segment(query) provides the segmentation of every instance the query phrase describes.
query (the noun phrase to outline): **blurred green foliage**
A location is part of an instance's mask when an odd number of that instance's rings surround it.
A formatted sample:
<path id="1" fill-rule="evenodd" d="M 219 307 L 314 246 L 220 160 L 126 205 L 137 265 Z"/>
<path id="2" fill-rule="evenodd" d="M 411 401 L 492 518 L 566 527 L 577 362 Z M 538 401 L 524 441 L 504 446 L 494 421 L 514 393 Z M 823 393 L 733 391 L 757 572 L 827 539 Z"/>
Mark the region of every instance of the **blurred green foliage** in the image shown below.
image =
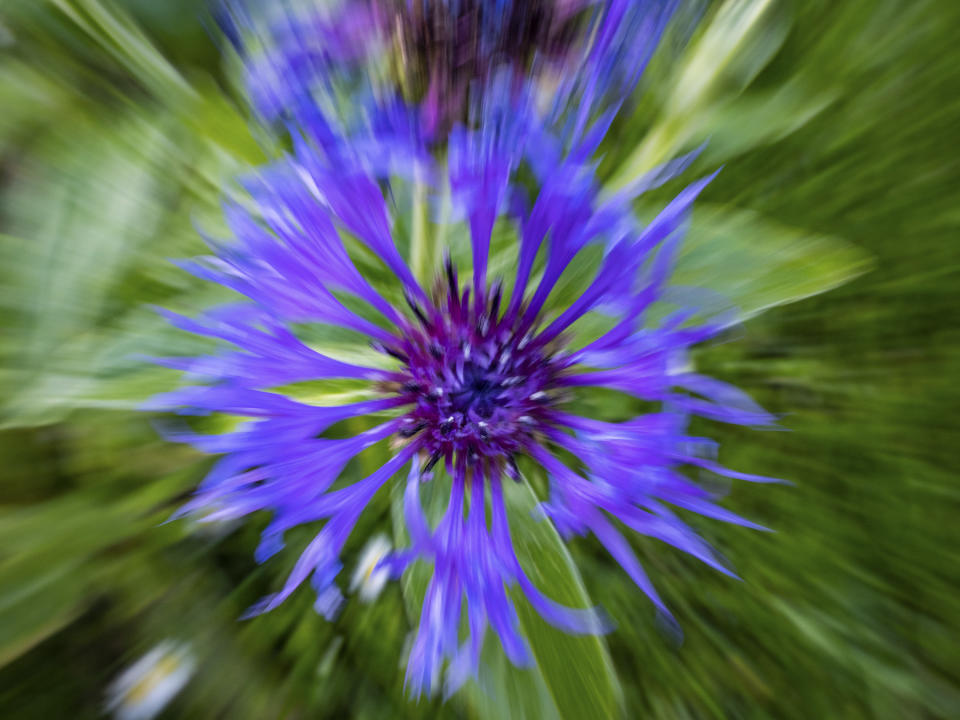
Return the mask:
<path id="1" fill-rule="evenodd" d="M 519 525 L 520 548 L 559 600 L 600 602 L 619 624 L 615 633 L 588 644 L 530 625 L 540 667 L 516 671 L 488 637 L 482 680 L 448 702 L 406 700 L 402 686 L 405 641 L 417 609 L 417 576 L 390 585 L 374 605 L 351 598 L 333 624 L 315 615 L 306 589 L 266 616 L 239 623 L 242 610 L 280 583 L 311 531 L 291 532 L 290 550 L 262 567 L 251 560 L 264 517 L 233 528 L 164 522 L 201 477 L 211 460 L 161 441 L 139 402 L 177 383 L 176 375 L 144 363 L 142 355 L 195 352 L 202 342 L 167 328 L 146 306 L 153 302 L 191 313 L 225 297 L 167 262 L 204 250 L 195 226 L 218 228 L 218 201 L 238 172 L 271 156 L 271 140 L 251 128 L 208 19 L 191 1 L 6 0 L 0 10 L 0 453 L 0 717 L 100 717 L 105 688 L 121 669 L 165 638 L 189 641 L 199 662 L 195 677 L 167 710 L 168 717 L 587 717 L 622 712 L 628 717 L 945 718 L 960 715 L 960 573 L 956 442 L 960 368 L 958 210 L 960 163 L 953 142 L 960 123 L 960 66 L 955 37 L 960 7 L 954 0 L 889 0 L 709 3 L 689 46 L 669 39 L 651 66 L 634 111 L 617 120 L 600 169 L 615 185 L 709 138 L 709 145 L 685 179 L 725 165 L 697 210 L 675 282 L 724 292 L 749 320 L 726 341 L 698 352 L 697 367 L 738 384 L 783 418 L 784 432 L 757 432 L 705 423 L 729 467 L 791 479 L 796 487 L 735 486 L 726 501 L 730 508 L 777 530 L 773 535 L 703 521 L 696 526 L 726 555 L 745 582 L 732 581 L 648 539 L 634 543 L 685 633 L 684 643 L 658 624 L 648 601 L 591 540 L 573 542 L 571 564 L 546 525 Z M 439 241 L 413 204 L 396 229 L 427 275 Z M 365 538 L 395 513 L 385 492 L 365 514 L 347 549 L 347 573 Z M 680 187 L 675 181 L 645 197 L 637 211 L 649 213 Z M 511 236 L 500 233 L 490 267 L 510 267 Z M 630 409 L 599 395 L 593 403 L 614 416 Z M 466 256 L 461 229 L 443 240 Z M 377 458 L 362 457 L 347 473 L 368 471 Z"/>

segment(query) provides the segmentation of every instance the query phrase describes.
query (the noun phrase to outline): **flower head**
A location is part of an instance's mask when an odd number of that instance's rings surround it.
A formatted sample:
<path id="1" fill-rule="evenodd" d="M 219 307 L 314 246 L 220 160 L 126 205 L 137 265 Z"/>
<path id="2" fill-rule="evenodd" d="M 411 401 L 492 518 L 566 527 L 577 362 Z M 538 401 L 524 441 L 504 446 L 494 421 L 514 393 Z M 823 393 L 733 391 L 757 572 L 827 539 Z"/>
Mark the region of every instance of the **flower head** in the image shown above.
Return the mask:
<path id="1" fill-rule="evenodd" d="M 379 135 L 371 146 L 348 136 L 328 144 L 308 129 L 295 136 L 293 153 L 244 182 L 249 198 L 225 206 L 233 242 L 211 242 L 214 255 L 186 265 L 193 273 L 237 291 L 246 300 L 205 313 L 200 320 L 167 314 L 176 325 L 233 345 L 218 355 L 163 360 L 205 382 L 156 398 L 152 407 L 250 418 L 225 435 L 173 432 L 171 437 L 223 455 L 185 509 L 209 519 L 237 518 L 263 509 L 273 514 L 256 555 L 263 562 L 282 548 L 287 529 L 320 521 L 323 527 L 302 553 L 283 588 L 251 609 L 254 614 L 275 608 L 309 578 L 318 596 L 317 611 L 331 617 L 343 599 L 336 585 L 346 541 L 371 498 L 407 467 L 402 516 L 410 542 L 376 563 L 397 576 L 418 558 L 434 566 L 408 663 L 407 680 L 414 693 L 435 688 L 445 665 L 448 692 L 476 671 L 487 627 L 492 628 L 510 660 L 521 665 L 531 659 L 508 588 L 516 585 L 545 620 L 571 633 L 597 633 L 609 626 L 598 610 L 560 606 L 532 583 L 512 545 L 506 487 L 522 480 L 518 461 L 527 457 L 546 471 L 551 490 L 540 511 L 566 536 L 593 534 L 664 614 L 668 612 L 618 526 L 659 539 L 729 573 L 672 506 L 724 521 L 758 527 L 722 508 L 681 470 L 686 466 L 755 482 L 769 479 L 726 470 L 714 460 L 714 443 L 688 434 L 687 419 L 692 413 L 725 422 L 759 426 L 773 419 L 742 393 L 727 384 L 689 371 L 688 350 L 727 328 L 729 321 L 669 295 L 669 278 L 690 208 L 711 177 L 692 183 L 645 225 L 636 220 L 629 205 L 640 184 L 609 198 L 601 192 L 590 159 L 610 120 L 582 114 L 582 127 L 563 132 L 535 101 L 535 90 L 502 73 L 491 77 L 473 123 L 452 128 L 442 161 L 396 135 Z M 432 268 L 433 284 L 423 284 L 407 263 L 422 238 L 400 238 L 397 200 L 410 180 L 437 207 L 448 199 L 469 235 L 469 249 L 458 265 L 449 253 Z M 658 405 L 655 411 L 619 423 L 581 415 L 577 401 L 600 387 Z M 286 396 L 284 386 L 347 381 L 362 388 L 354 402 L 313 404 Z M 387 445 L 390 459 L 360 481 L 337 481 L 349 461 L 375 445 Z M 310 341 L 319 325 L 338 335 L 366 337 L 372 351 L 346 356 Z M 445 511 L 432 517 L 420 503 L 424 482 L 450 487 Z M 370 415 L 366 429 L 346 439 L 326 435 L 334 423 Z M 602 60 L 621 46 L 601 33 L 597 52 Z M 563 305 L 557 299 L 571 278 L 582 287 Z M 496 227 L 514 239 L 493 254 Z M 517 178 L 523 166 L 534 169 L 535 188 Z M 607 2 L 603 18 L 630 9 Z M 572 91 L 590 97 L 590 75 Z M 466 612 L 468 633 L 461 635 L 461 613 Z"/>
<path id="2" fill-rule="evenodd" d="M 365 136 L 409 121 L 410 114 L 397 112 L 396 101 L 399 97 L 415 119 L 417 137 L 425 142 L 442 143 L 455 126 L 480 122 L 474 110 L 490 91 L 490 82 L 507 73 L 516 87 L 535 87 L 543 113 L 567 135 L 583 132 L 586 120 L 608 109 L 614 112 L 634 89 L 679 0 L 416 0 L 345 0 L 323 3 L 304 1 L 262 7 L 245 0 L 224 0 L 221 23 L 243 60 L 246 83 L 256 110 L 266 121 L 289 120 L 319 138 Z"/>

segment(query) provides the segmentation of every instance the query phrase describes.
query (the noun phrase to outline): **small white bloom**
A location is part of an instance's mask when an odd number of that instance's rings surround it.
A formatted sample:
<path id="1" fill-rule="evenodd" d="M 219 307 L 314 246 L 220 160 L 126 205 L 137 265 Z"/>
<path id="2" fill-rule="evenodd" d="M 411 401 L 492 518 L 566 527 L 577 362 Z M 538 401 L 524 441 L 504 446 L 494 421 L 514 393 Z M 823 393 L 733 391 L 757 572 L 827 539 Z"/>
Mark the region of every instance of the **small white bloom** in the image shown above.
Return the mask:
<path id="1" fill-rule="evenodd" d="M 182 689 L 194 672 L 195 660 L 187 645 L 170 641 L 164 641 L 119 675 L 108 688 L 106 709 L 119 720 L 149 720 L 157 715 Z"/>
<path id="2" fill-rule="evenodd" d="M 384 567 L 377 567 L 378 563 L 391 551 L 392 547 L 388 539 L 380 533 L 370 539 L 364 549 L 353 575 L 350 587 L 351 592 L 359 590 L 359 596 L 362 601 L 369 603 L 377 598 L 389 578 L 389 570 Z"/>

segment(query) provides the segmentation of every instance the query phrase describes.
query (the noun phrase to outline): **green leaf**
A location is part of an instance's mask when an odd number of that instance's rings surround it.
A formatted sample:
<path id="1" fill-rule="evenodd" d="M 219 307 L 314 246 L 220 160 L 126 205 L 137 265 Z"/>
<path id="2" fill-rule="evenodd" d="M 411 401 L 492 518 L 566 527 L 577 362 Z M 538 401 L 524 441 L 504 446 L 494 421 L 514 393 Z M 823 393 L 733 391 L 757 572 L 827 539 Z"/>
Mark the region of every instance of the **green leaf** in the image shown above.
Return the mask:
<path id="1" fill-rule="evenodd" d="M 25 128 L 47 122 L 58 113 L 63 111 L 69 100 L 67 93 L 56 83 L 37 70 L 24 63 L 6 57 L 0 65 L 0 107 L 5 108 L 0 118 L 0 147 L 6 146 L 10 138 Z"/>
<path id="2" fill-rule="evenodd" d="M 162 108 L 132 109 L 117 116 L 76 114 L 68 132 L 55 126 L 35 143 L 36 148 L 2 201 L 11 235 L 0 235 L 0 307 L 12 332 L 0 342 L 0 385 L 5 389 L 3 426 L 43 424 L 59 420 L 67 410 L 79 407 L 134 408 L 156 392 L 171 388 L 174 376 L 142 360 L 144 355 L 195 354 L 209 348 L 195 337 L 173 328 L 143 304 L 153 301 L 191 314 L 219 302 L 236 299 L 232 292 L 197 281 L 166 259 L 193 255 L 204 247 L 190 219 L 199 215 L 209 229 L 207 217 L 216 205 L 221 178 L 237 166 L 245 152 L 239 131 L 231 134 L 219 130 L 241 122 L 223 98 L 210 93 L 204 114 L 190 124 L 205 127 L 208 135 L 193 134 L 178 115 Z M 346 345 L 344 355 L 356 349 Z"/>
<path id="3" fill-rule="evenodd" d="M 18 265 L 4 269 L 17 279 L 17 310 L 30 313 L 30 337 L 23 348 L 32 362 L 42 358 L 68 337 L 93 325 L 105 310 L 111 288 L 137 252 L 162 226 L 167 193 L 163 177 L 171 169 L 168 161 L 171 145 L 167 126 L 138 116 L 128 116 L 96 124 L 89 118 L 75 124 L 68 135 L 52 137 L 43 160 L 27 168 L 5 201 L 13 230 L 22 240 L 3 238 L 4 245 L 16 243 L 17 247 L 3 248 Z"/>
<path id="4" fill-rule="evenodd" d="M 603 638 L 598 636 L 575 636 L 552 627 L 524 600 L 520 599 L 521 593 L 515 591 L 520 621 L 537 663 L 537 667 L 561 717 L 570 720 L 582 718 L 611 718 L 621 715 L 622 692 Z M 551 521 L 532 517 L 539 499 L 527 482 L 519 484 L 504 483 L 504 492 L 514 547 L 522 566 L 535 586 L 555 601 L 573 607 L 588 607 L 592 604 L 568 550 Z"/>
<path id="5" fill-rule="evenodd" d="M 481 655 L 481 674 L 477 681 L 470 681 L 463 690 L 469 704 L 479 717 L 501 720 L 525 720 L 530 717 L 542 720 L 554 720 L 561 717 L 539 668 L 518 668 L 511 663 L 497 643 L 487 641 Z"/>
<path id="6" fill-rule="evenodd" d="M 610 192 L 619 190 L 671 158 L 713 131 L 712 119 L 717 112 L 741 94 L 778 51 L 786 35 L 790 23 L 779 0 L 727 0 L 715 14 L 668 84 L 669 90 L 660 117 L 643 140 L 624 162 L 607 186 Z"/>
<path id="7" fill-rule="evenodd" d="M 78 493 L 26 508 L 3 508 L 0 512 L 0 629 L 0 666 L 16 658 L 72 620 L 106 589 L 98 581 L 106 562 L 128 563 L 136 560 L 135 551 L 114 557 L 107 554 L 109 548 L 145 533 L 158 534 L 157 523 L 163 518 L 155 510 L 158 504 L 182 490 L 182 480 L 173 474 L 126 496 L 107 502 L 97 493 Z M 167 536 L 175 536 L 179 531 L 172 529 Z"/>
<path id="8" fill-rule="evenodd" d="M 124 11 L 116 7 L 108 7 L 97 0 L 49 0 L 57 8 L 89 37 L 90 41 L 103 50 L 124 67 L 158 98 L 173 106 L 193 99 L 196 93 L 177 70 L 158 50 L 146 35 Z"/>
<path id="9" fill-rule="evenodd" d="M 771 90 L 748 92 L 736 100 L 713 113 L 711 117 L 709 142 L 703 153 L 703 159 L 706 164 L 716 166 L 735 156 L 758 147 L 771 144 L 799 130 L 825 110 L 840 97 L 840 92 L 830 89 L 813 88 L 812 84 L 799 78 L 795 78 Z"/>
<path id="10" fill-rule="evenodd" d="M 738 320 L 750 318 L 769 308 L 789 303 L 832 289 L 869 270 L 872 263 L 870 256 L 863 250 L 839 238 L 814 234 L 780 225 L 753 212 L 700 204 L 694 211 L 692 225 L 685 240 L 672 277 L 672 287 L 684 286 L 714 291 L 736 308 Z"/>
<path id="11" fill-rule="evenodd" d="M 483 718 L 555 717 L 568 719 L 617 717 L 621 714 L 622 694 L 604 639 L 596 636 L 574 636 L 552 627 L 540 617 L 517 587 L 509 592 L 516 605 L 522 631 L 529 643 L 536 665 L 528 670 L 514 667 L 505 656 L 494 633 L 488 633 L 485 639 L 478 681 L 467 684 L 463 694 L 474 711 Z M 592 605 L 575 565 L 556 529 L 548 520 L 533 518 L 538 499 L 530 486 L 524 484 L 504 483 L 504 493 L 514 546 L 521 564 L 532 582 L 552 600 L 574 607 L 588 607 Z M 403 575 L 402 586 L 406 607 L 412 623 L 416 626 L 432 570 L 423 562 L 417 562 Z M 432 482 L 422 485 L 421 499 L 427 519 L 435 523 L 444 512 L 449 494 L 449 479 L 439 472 Z M 403 522 L 403 493 L 401 483 L 396 483 L 392 501 L 395 540 L 398 545 L 408 541 Z"/>

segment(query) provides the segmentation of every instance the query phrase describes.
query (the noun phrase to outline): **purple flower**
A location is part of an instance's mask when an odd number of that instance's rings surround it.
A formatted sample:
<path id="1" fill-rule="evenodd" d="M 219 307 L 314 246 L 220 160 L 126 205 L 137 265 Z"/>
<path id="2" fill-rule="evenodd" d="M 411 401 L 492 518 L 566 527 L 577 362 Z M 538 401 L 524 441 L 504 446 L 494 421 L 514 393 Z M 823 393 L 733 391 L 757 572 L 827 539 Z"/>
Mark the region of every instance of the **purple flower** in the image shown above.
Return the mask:
<path id="1" fill-rule="evenodd" d="M 223 30 L 243 58 L 246 85 L 255 109 L 269 124 L 282 119 L 308 131 L 319 141 L 367 134 L 402 118 L 396 116 L 394 99 L 402 97 L 416 117 L 416 131 L 422 142 L 443 142 L 453 127 L 478 120 L 470 110 L 482 102 L 492 78 L 508 73 L 517 86 L 536 86 L 544 114 L 568 141 L 583 132 L 589 119 L 605 110 L 609 120 L 633 91 L 677 6 L 678 0 L 403 0 L 347 0 L 329 5 L 312 1 L 261 6 L 245 0 L 224 0 L 220 14 Z"/>
<path id="2" fill-rule="evenodd" d="M 223 435 L 171 431 L 171 438 L 222 456 L 183 511 L 211 520 L 238 518 L 262 510 L 273 514 L 256 555 L 261 563 L 283 548 L 285 531 L 302 524 L 323 523 L 280 590 L 251 608 L 252 614 L 272 610 L 309 579 L 317 594 L 317 611 L 331 618 L 343 599 L 336 585 L 344 546 L 370 500 L 407 467 L 402 514 L 411 543 L 381 561 L 396 577 L 419 559 L 434 567 L 406 672 L 413 694 L 434 689 L 444 669 L 448 693 L 476 671 L 486 630 L 492 628 L 509 659 L 520 666 L 532 660 L 508 589 L 516 585 L 545 620 L 570 633 L 598 633 L 608 626 L 599 610 L 562 607 L 531 582 L 512 545 L 503 483 L 523 481 L 517 459 L 530 458 L 547 472 L 551 490 L 539 513 L 565 536 L 593 534 L 664 614 L 668 612 L 620 528 L 657 538 L 722 571 L 730 572 L 671 508 L 758 528 L 715 503 L 715 497 L 684 475 L 684 467 L 760 483 L 771 479 L 730 471 L 715 461 L 716 445 L 687 431 L 690 414 L 743 425 L 765 425 L 773 419 L 739 390 L 689 370 L 688 351 L 730 325 L 669 293 L 669 277 L 690 208 L 711 177 L 692 183 L 644 226 L 629 209 L 643 182 L 611 198 L 602 194 L 590 160 L 613 115 L 580 113 L 566 130 L 538 108 L 531 85 L 516 86 L 510 72 L 491 75 L 472 124 L 455 126 L 448 135 L 445 160 L 435 162 L 421 144 L 417 121 L 389 123 L 364 137 L 294 132 L 294 152 L 243 182 L 248 197 L 224 206 L 233 241 L 210 243 L 213 255 L 184 264 L 190 272 L 234 290 L 244 299 L 193 319 L 167 313 L 174 325 L 228 344 L 218 355 L 161 360 L 202 382 L 154 399 L 149 407 L 191 414 L 219 413 L 247 419 Z M 395 192 L 409 179 L 426 186 L 436 205 L 447 192 L 470 233 L 471 271 L 463 276 L 449 254 L 438 261 L 432 286 L 418 281 L 398 240 Z M 658 406 L 658 410 L 621 423 L 577 415 L 578 401 L 598 388 L 612 389 Z M 284 386 L 318 382 L 353 387 L 353 403 L 320 405 L 288 398 Z M 499 224 L 515 231 L 511 277 L 490 273 L 494 229 Z M 339 478 L 349 462 L 376 444 L 390 447 L 390 459 L 360 481 Z M 345 357 L 310 341 L 319 326 L 342 337 L 364 337 L 373 351 Z M 449 500 L 441 518 L 431 518 L 421 505 L 421 484 L 449 482 Z M 604 21 L 590 58 L 601 69 L 625 44 Z M 370 415 L 369 428 L 345 439 L 325 435 L 336 422 Z M 567 304 L 556 306 L 565 280 L 591 268 L 591 277 Z M 588 78 L 566 89 L 570 97 L 599 99 Z M 621 3 L 604 3 L 603 19 L 631 11 Z M 531 166 L 537 182 L 518 180 L 518 169 Z M 395 104 L 396 118 L 411 118 L 404 103 Z M 464 610 L 469 632 L 460 636 Z"/>
<path id="3" fill-rule="evenodd" d="M 475 670 L 486 626 L 493 627 L 510 659 L 519 664 L 530 660 L 506 587 L 517 584 L 544 618 L 569 632 L 598 632 L 604 625 L 597 612 L 559 607 L 532 585 L 512 550 L 501 483 L 520 479 L 516 458 L 529 455 L 550 473 L 552 493 L 543 510 L 565 535 L 593 533 L 662 611 L 664 607 L 612 518 L 634 531 L 656 537 L 722 570 L 709 548 L 669 508 L 678 507 L 729 522 L 752 525 L 713 503 L 710 495 L 682 474 L 683 465 L 748 480 L 766 480 L 725 470 L 710 458 L 711 442 L 687 435 L 686 416 L 695 413 L 727 422 L 762 425 L 771 418 L 732 386 L 682 370 L 689 347 L 717 334 L 725 323 L 690 324 L 691 309 L 677 310 L 655 323 L 645 317 L 664 289 L 686 213 L 705 180 L 688 188 L 641 230 L 566 180 L 545 184 L 528 213 L 515 217 L 520 238 L 512 295 L 485 272 L 492 222 L 507 212 L 512 154 L 480 143 L 480 135 L 464 132 L 449 173 L 461 203 L 465 203 L 474 251 L 474 277 L 464 280 L 448 258 L 436 285 L 428 291 L 416 281 L 392 239 L 389 206 L 374 178 L 357 169 L 327 167 L 320 153 L 303 143 L 296 154 L 247 183 L 258 213 L 228 204 L 225 215 L 238 242 L 214 246 L 215 255 L 187 266 L 197 274 L 238 291 L 249 301 L 211 311 L 198 320 L 169 315 L 179 327 L 231 343 L 235 348 L 213 356 L 168 359 L 169 364 L 210 381 L 157 398 L 152 407 L 176 407 L 187 413 L 223 413 L 251 418 L 230 433 L 208 436 L 177 432 L 173 438 L 223 456 L 184 511 L 224 520 L 266 509 L 274 514 L 257 555 L 261 562 L 282 548 L 284 531 L 304 523 L 326 521 L 280 591 L 253 609 L 256 613 L 274 608 L 310 577 L 327 615 L 335 608 L 330 589 L 340 569 L 340 553 L 361 512 L 380 489 L 409 464 L 404 513 L 412 544 L 388 561 L 395 574 L 420 557 L 435 565 L 407 675 L 414 692 L 431 687 L 446 657 L 452 687 Z M 568 401 L 594 387 L 612 388 L 661 405 L 664 410 L 623 423 L 607 423 L 571 414 Z M 369 366 L 324 356 L 297 335 L 303 323 L 321 323 L 368 336 L 379 357 Z M 369 381 L 372 399 L 330 407 L 297 402 L 272 389 L 292 382 L 339 379 Z M 543 310 L 551 289 L 590 244 L 603 247 L 604 258 L 584 293 L 558 315 Z M 391 304 L 359 271 L 341 239 L 344 231 L 355 237 L 387 266 L 406 296 L 406 308 Z M 452 477 L 450 505 L 438 525 L 431 527 L 420 505 L 418 489 L 440 467 Z M 357 483 L 334 486 L 346 463 L 369 447 L 389 439 L 395 454 L 384 466 Z M 613 307 L 619 319 L 591 343 L 571 344 L 567 332 L 588 314 Z M 372 414 L 387 418 L 353 438 L 328 439 L 323 431 L 343 419 Z M 464 599 L 469 620 L 470 637 L 460 647 L 458 629 Z M 533 283 L 535 255 L 544 243 L 548 260 Z M 576 469 L 560 459 L 566 454 L 578 459 Z"/>

